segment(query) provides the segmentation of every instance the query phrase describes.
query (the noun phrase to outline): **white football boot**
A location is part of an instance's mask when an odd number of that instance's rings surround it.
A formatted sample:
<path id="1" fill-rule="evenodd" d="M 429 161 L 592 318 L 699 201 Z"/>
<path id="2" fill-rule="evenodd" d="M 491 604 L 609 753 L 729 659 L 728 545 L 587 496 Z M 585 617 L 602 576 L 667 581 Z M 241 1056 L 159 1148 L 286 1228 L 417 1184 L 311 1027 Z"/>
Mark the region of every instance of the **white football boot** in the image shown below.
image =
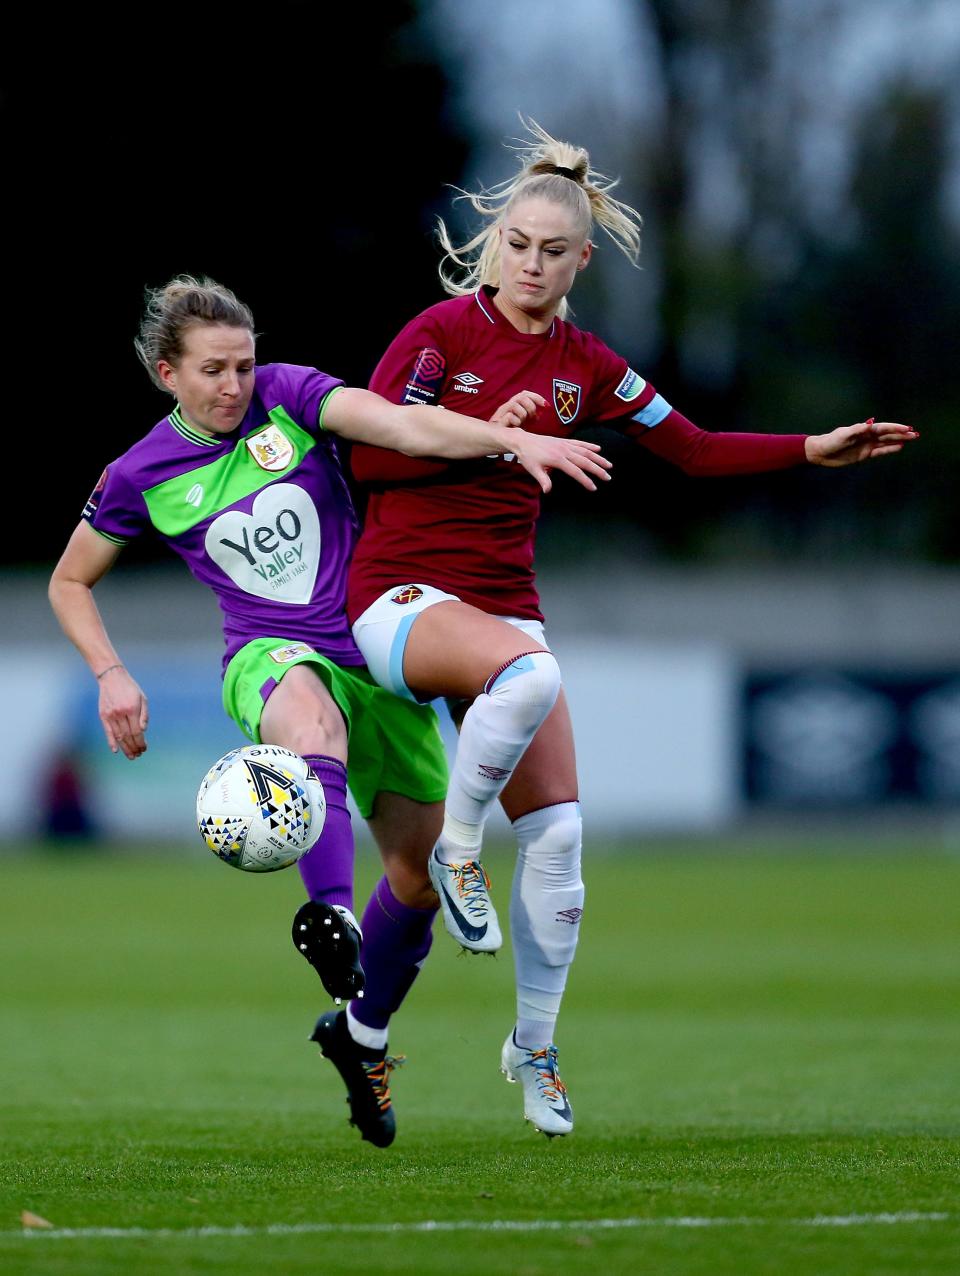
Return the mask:
<path id="1" fill-rule="evenodd" d="M 447 864 L 437 858 L 435 849 L 428 862 L 428 870 L 431 882 L 439 896 L 445 925 L 450 934 L 468 951 L 479 953 L 495 953 L 502 945 L 502 936 L 497 916 L 489 895 L 489 881 L 479 859 Z"/>
<path id="2" fill-rule="evenodd" d="M 568 1099 L 566 1089 L 559 1075 L 557 1049 L 553 1044 L 544 1049 L 532 1050 L 517 1046 L 512 1030 L 502 1047 L 501 1070 L 509 1082 L 520 1082 L 523 1088 L 524 1100 L 524 1116 L 536 1129 L 551 1138 L 571 1134 L 573 1127 L 573 1114 Z"/>

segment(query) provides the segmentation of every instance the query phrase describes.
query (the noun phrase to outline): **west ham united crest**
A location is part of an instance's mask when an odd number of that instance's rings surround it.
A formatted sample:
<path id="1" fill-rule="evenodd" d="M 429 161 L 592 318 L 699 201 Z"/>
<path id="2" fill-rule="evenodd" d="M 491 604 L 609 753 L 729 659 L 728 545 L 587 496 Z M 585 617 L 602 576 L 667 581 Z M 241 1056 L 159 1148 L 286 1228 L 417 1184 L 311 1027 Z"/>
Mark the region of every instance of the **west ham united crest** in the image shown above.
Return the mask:
<path id="1" fill-rule="evenodd" d="M 397 591 L 391 598 L 392 602 L 399 605 L 404 605 L 409 604 L 418 600 L 423 596 L 423 590 L 419 587 L 415 585 L 408 585 Z"/>
<path id="2" fill-rule="evenodd" d="M 560 420 L 564 424 L 570 424 L 575 418 L 579 410 L 581 397 L 581 386 L 565 380 L 553 379 L 553 400 L 555 409 Z"/>

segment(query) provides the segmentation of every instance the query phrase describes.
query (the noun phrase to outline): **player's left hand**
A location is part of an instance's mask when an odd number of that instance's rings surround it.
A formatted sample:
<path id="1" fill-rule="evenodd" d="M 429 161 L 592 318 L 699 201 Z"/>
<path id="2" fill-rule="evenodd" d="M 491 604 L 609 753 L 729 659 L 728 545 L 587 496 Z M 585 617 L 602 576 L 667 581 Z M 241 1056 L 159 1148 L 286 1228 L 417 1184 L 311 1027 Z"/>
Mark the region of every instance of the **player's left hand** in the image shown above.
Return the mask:
<path id="1" fill-rule="evenodd" d="M 601 454 L 600 445 L 577 439 L 535 434 L 518 428 L 514 432 L 516 441 L 512 446 L 518 462 L 536 479 L 544 493 L 551 492 L 552 484 L 548 471 L 561 470 L 589 491 L 596 491 L 595 477 L 605 481 L 610 479 L 611 462 Z"/>
<path id="2" fill-rule="evenodd" d="M 808 436 L 805 442 L 806 457 L 810 463 L 828 467 L 841 467 L 877 457 L 900 452 L 906 442 L 919 438 L 919 434 L 911 426 L 888 422 L 876 422 L 872 419 L 849 426 L 839 427 L 826 434 Z"/>
<path id="3" fill-rule="evenodd" d="M 106 677 L 99 681 L 99 714 L 109 747 L 113 753 L 122 752 L 127 759 L 132 760 L 142 755 L 147 749 L 145 734 L 149 719 L 147 699 L 141 688 L 121 664 L 107 671 Z"/>
<path id="4" fill-rule="evenodd" d="M 490 421 L 504 426 L 519 427 L 534 419 L 540 409 L 546 407 L 546 400 L 540 395 L 531 391 L 522 391 L 515 394 L 495 411 Z"/>

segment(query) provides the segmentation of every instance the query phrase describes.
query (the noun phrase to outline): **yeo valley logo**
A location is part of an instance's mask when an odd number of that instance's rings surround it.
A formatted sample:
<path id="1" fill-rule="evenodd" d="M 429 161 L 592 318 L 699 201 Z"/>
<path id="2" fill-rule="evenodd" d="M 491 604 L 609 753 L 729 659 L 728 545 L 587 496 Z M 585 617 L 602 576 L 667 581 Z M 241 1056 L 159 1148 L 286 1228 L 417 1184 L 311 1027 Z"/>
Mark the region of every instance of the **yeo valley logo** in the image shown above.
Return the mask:
<path id="1" fill-rule="evenodd" d="M 231 509 L 215 519 L 206 532 L 205 549 L 212 560 L 244 591 L 259 597 L 295 604 L 307 604 L 311 598 L 319 564 L 320 528 L 316 509 L 308 494 L 294 483 L 277 483 L 263 490 L 256 498 L 249 514 Z"/>

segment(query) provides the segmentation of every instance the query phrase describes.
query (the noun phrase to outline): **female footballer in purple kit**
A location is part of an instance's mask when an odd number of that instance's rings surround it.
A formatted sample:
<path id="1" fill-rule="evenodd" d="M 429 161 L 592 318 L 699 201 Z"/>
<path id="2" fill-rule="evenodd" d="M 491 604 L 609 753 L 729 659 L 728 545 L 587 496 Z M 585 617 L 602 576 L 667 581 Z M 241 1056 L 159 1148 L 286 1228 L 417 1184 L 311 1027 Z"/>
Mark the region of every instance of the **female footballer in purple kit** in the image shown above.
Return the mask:
<path id="1" fill-rule="evenodd" d="M 299 863 L 309 900 L 296 914 L 293 939 L 336 999 L 364 993 L 358 955 L 361 930 L 353 916 L 353 839 L 346 799 L 347 782 L 377 841 L 386 869 L 363 918 L 364 947 L 374 967 L 348 1035 L 343 1016 L 322 1015 L 313 1035 L 349 1085 L 351 1118 L 366 1139 L 385 1147 L 395 1136 L 388 1081 L 392 1061 L 386 1053 L 386 1024 L 410 988 L 428 951 L 436 901 L 425 866 L 439 831 L 447 773 L 434 711 L 383 691 L 364 668 L 345 615 L 346 574 L 358 527 L 332 438 L 336 435 L 430 457 L 466 458 L 509 453 L 547 489 L 547 469 L 560 468 L 592 490 L 608 466 L 594 446 L 510 428 L 511 410 L 486 423 L 421 405 L 399 406 L 312 368 L 281 364 L 256 365 L 253 315 L 226 287 L 185 275 L 150 293 L 136 348 L 153 382 L 176 398 L 174 409 L 104 471 L 52 576 L 48 594 L 60 624 L 86 661 L 99 684 L 99 713 L 110 748 L 134 760 L 147 749 L 148 700 L 110 640 L 92 592 L 127 543 L 154 530 L 218 596 L 224 625 L 223 698 L 226 711 L 253 742 L 281 745 L 304 756 L 324 786 L 328 813 L 320 840 Z"/>
<path id="2" fill-rule="evenodd" d="M 554 1030 L 582 916 L 581 823 L 572 728 L 557 662 L 546 645 L 535 583 L 532 551 L 541 490 L 506 456 L 452 463 L 403 457 L 363 445 L 353 449 L 354 474 L 370 487 L 366 519 L 349 574 L 348 610 L 357 644 L 380 685 L 420 703 L 442 696 L 465 706 L 442 832 L 428 864 L 448 929 L 465 949 L 494 952 L 502 941 L 480 856 L 483 825 L 497 798 L 513 824 L 519 846 L 509 915 L 517 981 L 517 1019 L 501 1049 L 501 1069 L 523 1085 L 524 1116 L 549 1137 L 570 1133 L 573 1111 L 559 1074 Z M 534 430 L 570 432 L 587 423 L 605 423 L 692 475 L 750 474 L 805 464 L 841 466 L 897 452 L 917 433 L 904 425 L 867 421 L 811 436 L 706 432 L 688 421 L 602 341 L 566 322 L 568 292 L 591 258 L 593 225 L 598 223 L 633 263 L 639 252 L 639 214 L 610 195 L 612 183 L 592 170 L 587 150 L 555 139 L 531 122 L 518 173 L 491 190 L 467 196 L 486 224 L 465 245 L 456 246 L 440 222 L 446 257 L 440 276 L 451 298 L 413 318 L 389 347 L 370 381 L 371 388 L 398 403 L 437 403 L 450 410 L 483 416 L 512 397 L 512 419 Z"/>

